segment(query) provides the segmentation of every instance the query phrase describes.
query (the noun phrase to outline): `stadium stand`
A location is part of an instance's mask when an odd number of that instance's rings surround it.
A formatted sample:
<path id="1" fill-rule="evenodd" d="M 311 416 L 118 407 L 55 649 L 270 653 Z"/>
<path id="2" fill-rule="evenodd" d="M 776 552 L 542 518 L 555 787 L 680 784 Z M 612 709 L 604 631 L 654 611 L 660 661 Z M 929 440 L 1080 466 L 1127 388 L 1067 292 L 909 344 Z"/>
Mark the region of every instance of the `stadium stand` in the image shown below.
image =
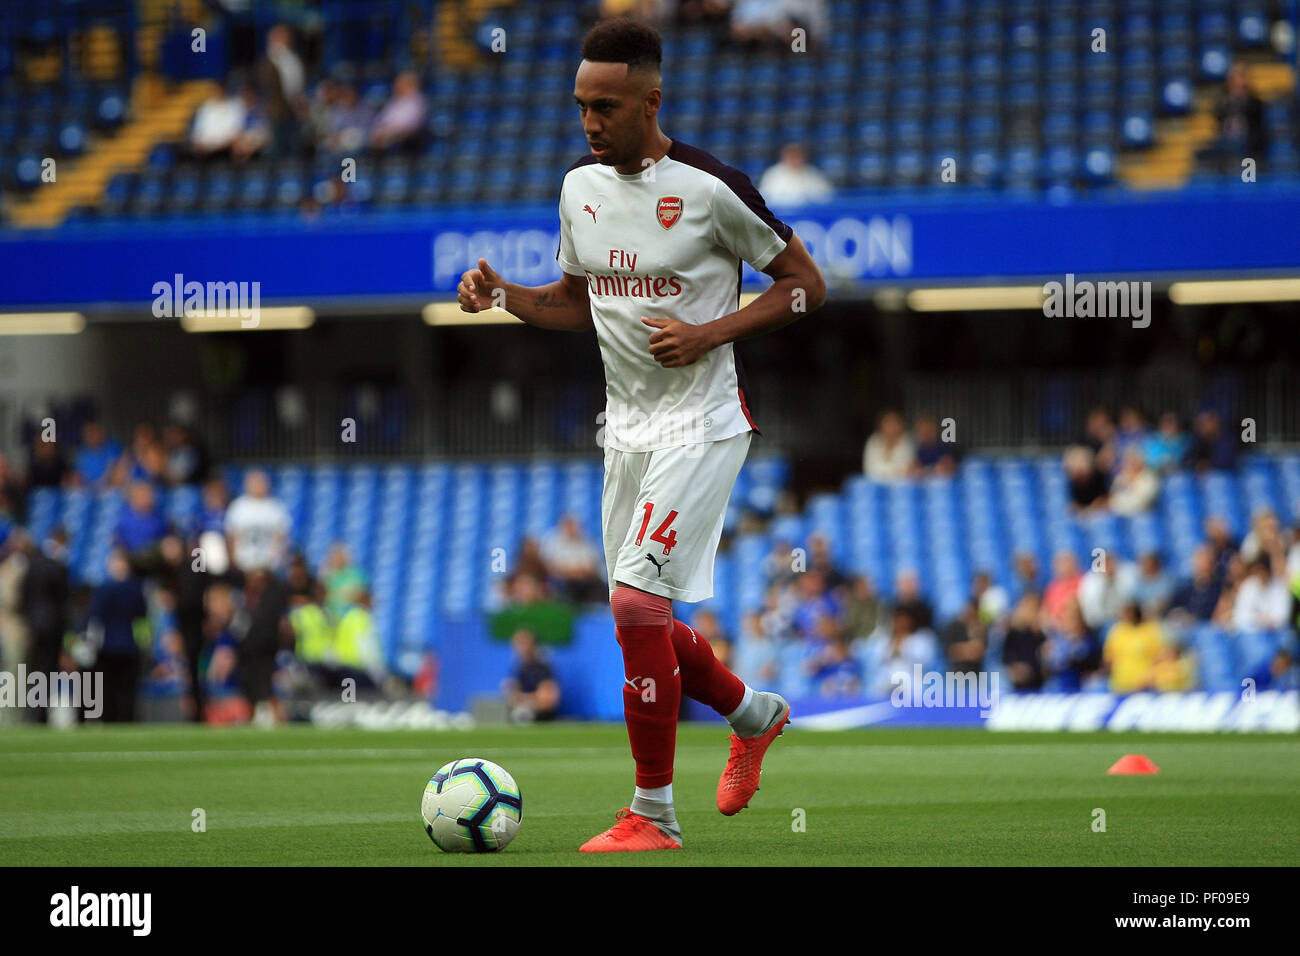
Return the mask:
<path id="1" fill-rule="evenodd" d="M 558 0 L 506 3 L 365 0 L 298 5 L 35 0 L 0 12 L 0 214 L 6 227 L 62 227 L 73 239 L 162 227 L 226 243 L 280 224 L 294 249 L 316 217 L 405 214 L 470 232 L 484 208 L 506 218 L 520 202 L 544 204 L 548 224 L 560 174 L 584 149 L 571 100 L 574 42 L 599 6 Z M 731 161 L 757 181 L 788 143 L 803 144 L 812 162 L 865 221 L 878 197 L 938 205 L 960 199 L 1046 208 L 1082 198 L 1134 198 L 1154 189 L 1219 195 L 1242 180 L 1237 152 L 1221 149 L 1226 132 L 1256 148 L 1263 194 L 1300 186 L 1300 111 L 1293 63 L 1298 0 L 833 0 L 805 55 L 771 44 L 737 44 L 724 25 L 665 21 L 666 131 Z M 502 605 L 500 560 L 514 568 L 532 539 L 573 513 L 589 539 L 599 540 L 600 463 L 583 458 L 519 460 L 521 444 L 537 455 L 591 450 L 584 399 L 564 400 L 565 382 L 524 397 L 556 420 L 513 432 L 500 458 L 465 432 L 486 431 L 489 381 L 456 381 L 417 401 L 409 384 L 334 382 L 290 415 L 283 394 L 263 377 L 204 397 L 207 437 L 225 452 L 220 471 L 231 490 L 267 451 L 274 492 L 291 514 L 291 544 L 313 571 L 341 541 L 370 585 L 371 609 L 387 667 L 409 679 L 438 651 L 447 672 L 464 676 L 502 651 L 485 637 L 482 619 Z M 954 475 L 881 483 L 856 475 L 791 507 L 794 467 L 788 457 L 756 458 L 740 473 L 715 571 L 715 597 L 694 612 L 713 614 L 743 658 L 754 615 L 784 601 L 769 560 L 828 542 L 835 570 L 868 580 L 885 606 L 899 603 L 898 583 L 913 573 L 937 631 L 959 617 L 981 572 L 1014 603 L 1028 589 L 1017 569 L 1026 556 L 1045 569 L 1064 551 L 1088 568 L 1099 548 L 1126 565 L 1157 554 L 1175 579 L 1188 575 L 1209 518 L 1223 519 L 1235 548 L 1265 508 L 1290 523 L 1300 498 L 1300 457 L 1290 450 L 1254 452 L 1233 470 L 1168 472 L 1155 507 L 1137 514 L 1073 513 L 1059 457 L 1039 451 L 1073 439 L 1091 370 L 1035 384 L 1034 371 L 1012 366 L 994 388 L 974 375 L 903 367 L 907 387 L 962 408 L 969 449 Z M 20 520 L 35 543 L 64 528 L 74 585 L 101 584 L 129 489 L 71 487 L 54 480 L 32 490 Z M 1219 617 L 1168 627 L 1207 690 L 1232 690 L 1295 648 L 1295 631 L 1234 628 Z M 1287 406 L 1291 370 L 1254 355 L 1225 378 L 1245 396 L 1233 409 Z M 766 679 L 798 697 L 820 692 L 807 664 L 820 642 L 778 628 L 780 672 Z M 267 84 L 267 40 L 281 23 L 303 75 L 302 95 L 280 111 Z M 246 147 L 199 155 L 191 145 L 197 116 L 212 103 L 238 116 Z M 161 485 L 160 509 L 172 527 L 191 537 L 206 504 L 197 485 Z M 396 90 L 420 121 L 400 140 L 377 142 L 369 135 Z M 363 424 L 358 462 L 322 461 L 339 418 Z M 1006 615 L 993 621 L 983 667 L 1002 672 Z M 1261 424 L 1267 441 L 1294 441 L 1297 424 L 1284 410 Z M 787 455 L 807 423 L 788 416 L 768 433 Z M 826 396 L 826 434 L 856 426 L 835 395 Z M 1008 415 L 1042 421 L 1007 433 L 1018 452 L 991 450 Z M 609 636 L 605 611 L 586 613 L 579 641 Z M 779 396 L 805 416 L 814 404 L 798 380 Z M 157 409 L 174 382 L 120 398 Z M 855 632 L 850 653 L 870 671 L 870 634 Z M 1123 366 L 1106 401 L 1129 400 L 1130 368 Z M 1195 268 L 1234 273 L 1257 265 L 1236 257 Z M 1180 378 L 1161 407 L 1192 407 Z M 946 158 L 964 171 L 955 185 L 942 180 Z M 887 277 L 913 283 L 911 248 L 904 267 Z M 923 665 L 943 668 L 937 643 Z M 884 347 L 883 367 L 907 350 Z M 494 56 L 502 29 L 511 56 Z M 120 425 L 136 410 L 106 410 Z"/>
<path id="2" fill-rule="evenodd" d="M 1300 454 L 1253 455 L 1235 472 L 1171 472 L 1158 508 L 1139 516 L 1071 516 L 1058 458 L 968 457 L 954 478 L 930 478 L 885 484 L 855 475 L 838 492 L 816 495 L 801 512 L 778 514 L 760 531 L 742 530 L 743 511 L 767 511 L 789 482 L 789 462 L 776 457 L 748 461 L 738 481 L 725 525 L 732 545 L 716 559 L 714 598 L 693 610 L 716 613 L 726 633 L 742 634 L 744 615 L 763 608 L 771 580 L 763 560 L 774 551 L 809 550 L 816 535 L 828 540 L 835 565 L 847 574 L 866 576 L 886 602 L 896 599 L 895 584 L 902 572 L 916 571 L 923 595 L 934 605 L 936 628 L 954 618 L 969 597 L 975 573 L 987 571 L 996 586 L 1020 597 L 1012 561 L 1026 553 L 1047 568 L 1056 552 L 1069 551 L 1087 568 L 1099 547 L 1122 563 L 1152 552 L 1165 557 L 1175 578 L 1185 578 L 1208 517 L 1222 517 L 1235 541 L 1244 538 L 1256 513 L 1291 514 L 1300 497 Z M 413 465 L 281 465 L 272 469 L 275 492 L 293 518 L 292 542 L 314 569 L 335 541 L 345 543 L 373 586 L 375 623 L 391 667 L 413 673 L 427 648 L 457 623 L 499 606 L 501 571 L 493 568 L 493 550 L 500 548 L 513 568 L 525 537 L 541 537 L 566 513 L 575 515 L 591 540 L 599 540 L 600 465 L 595 462 L 537 461 L 526 463 L 458 461 Z M 58 525 L 68 529 L 73 580 L 89 585 L 100 583 L 123 503 L 122 492 L 42 488 L 32 493 L 28 531 L 40 541 Z M 1202 622 L 1190 630 L 1187 640 L 1199 653 L 1199 686 L 1211 690 L 1233 689 L 1278 650 L 1294 644 L 1294 632 L 1234 635 L 1222 627 Z M 161 508 L 175 528 L 194 528 L 201 504 L 197 487 L 182 485 L 163 490 Z M 473 556 L 439 544 L 448 538 L 476 542 Z M 229 465 L 222 471 L 229 487 L 239 488 L 244 468 Z M 814 642 L 791 640 L 792 670 Z M 1001 670 L 996 646 L 990 646 L 988 669 Z"/>
<path id="3" fill-rule="evenodd" d="M 676 136 L 732 160 L 756 180 L 786 142 L 803 142 L 837 190 L 905 190 L 941 200 L 976 193 L 1028 197 L 1212 185 L 1239 176 L 1206 158 L 1217 132 L 1216 91 L 1238 60 L 1263 104 L 1265 154 L 1255 158 L 1274 180 L 1300 175 L 1295 74 L 1270 45 L 1270 25 L 1294 16 L 1295 0 L 1270 5 L 1253 0 L 1017 0 L 910 0 L 898 3 L 830 2 L 830 28 L 807 55 L 739 48 L 708 25 L 664 23 L 666 65 L 680 90 L 707 90 L 706 97 L 668 97 L 664 121 Z M 583 149 L 571 116 L 566 39 L 582 28 L 581 4 L 542 0 L 504 16 L 470 6 L 459 44 L 450 5 L 415 4 L 419 19 L 385 3 L 325 4 L 331 27 L 318 34 L 303 27 L 309 88 L 299 110 L 299 149 L 270 144 L 246 162 L 197 160 L 186 151 L 184 119 L 217 87 L 165 53 L 200 23 L 211 33 L 210 64 L 237 59 L 241 31 L 263 32 L 275 22 L 273 9 L 222 18 L 198 3 L 181 4 L 179 18 L 146 5 L 138 26 L 132 4 L 107 4 L 90 22 L 65 15 L 3 20 L 8 61 L 0 64 L 0 124 L 5 184 L 20 198 L 8 211 L 12 222 L 176 220 L 222 218 L 296 218 L 304 211 L 409 208 L 554 198 L 556 173 Z M 414 67 L 428 107 L 423 130 L 399 146 L 340 149 L 314 130 L 318 111 L 330 116 L 338 87 L 351 87 L 369 117 L 387 101 L 395 74 Z M 93 169 L 44 220 L 26 209 L 46 157 L 77 158 Z M 161 35 L 165 55 L 150 57 L 173 82 L 135 72 L 134 56 L 91 55 L 60 64 L 56 53 L 83 45 L 151 49 Z M 945 157 L 969 173 L 955 190 L 922 190 L 941 181 Z M 490 53 L 494 29 L 508 21 L 509 58 Z M 340 160 L 359 160 L 355 181 L 336 191 Z M 254 64 L 245 60 L 214 78 L 243 84 Z M 725 108 L 743 99 L 746 114 Z"/>

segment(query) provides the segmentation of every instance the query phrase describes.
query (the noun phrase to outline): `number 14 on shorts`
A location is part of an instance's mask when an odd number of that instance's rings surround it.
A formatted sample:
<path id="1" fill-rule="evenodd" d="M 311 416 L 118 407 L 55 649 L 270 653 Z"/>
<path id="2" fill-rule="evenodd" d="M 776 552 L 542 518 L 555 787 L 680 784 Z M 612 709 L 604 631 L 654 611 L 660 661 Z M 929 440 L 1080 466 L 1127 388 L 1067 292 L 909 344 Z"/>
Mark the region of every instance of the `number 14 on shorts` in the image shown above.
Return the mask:
<path id="1" fill-rule="evenodd" d="M 662 554 L 667 557 L 676 543 L 676 531 L 669 528 L 678 515 L 677 510 L 672 510 L 651 535 L 651 540 L 663 544 Z M 647 501 L 643 506 L 644 514 L 640 530 L 636 539 L 636 546 L 641 546 L 647 530 L 652 520 L 652 513 L 655 507 L 652 502 Z"/>

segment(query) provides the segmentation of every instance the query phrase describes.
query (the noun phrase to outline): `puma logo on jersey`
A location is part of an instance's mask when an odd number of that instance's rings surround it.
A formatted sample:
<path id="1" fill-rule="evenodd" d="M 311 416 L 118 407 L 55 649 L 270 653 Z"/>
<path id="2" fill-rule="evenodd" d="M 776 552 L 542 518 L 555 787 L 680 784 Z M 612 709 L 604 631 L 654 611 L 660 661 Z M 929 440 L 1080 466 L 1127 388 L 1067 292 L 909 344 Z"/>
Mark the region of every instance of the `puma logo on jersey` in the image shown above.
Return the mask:
<path id="1" fill-rule="evenodd" d="M 589 204 L 585 204 L 582 211 L 589 213 L 593 219 L 594 224 L 596 221 L 596 211 L 604 204 L 599 204 L 593 209 Z"/>
<path id="2" fill-rule="evenodd" d="M 661 565 L 651 553 L 646 553 L 645 558 L 655 565 L 657 572 L 657 577 L 660 577 L 663 566 L 670 562 L 671 559 L 666 559 Z"/>

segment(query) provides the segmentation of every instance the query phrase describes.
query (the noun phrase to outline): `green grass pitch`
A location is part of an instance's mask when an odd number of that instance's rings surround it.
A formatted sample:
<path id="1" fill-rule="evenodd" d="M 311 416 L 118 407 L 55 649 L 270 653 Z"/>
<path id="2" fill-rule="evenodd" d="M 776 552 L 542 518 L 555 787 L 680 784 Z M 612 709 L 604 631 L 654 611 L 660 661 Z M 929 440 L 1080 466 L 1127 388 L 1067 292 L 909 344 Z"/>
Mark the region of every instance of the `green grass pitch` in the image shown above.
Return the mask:
<path id="1" fill-rule="evenodd" d="M 683 726 L 679 733 L 675 793 L 686 844 L 684 852 L 586 855 L 575 852 L 583 841 L 606 827 L 631 797 L 632 764 L 621 725 L 567 725 L 438 732 L 318 729 L 88 728 L 62 733 L 13 726 L 0 730 L 0 864 L 49 865 L 745 865 L 1294 865 L 1300 858 L 1300 740 L 1292 736 L 1073 734 L 995 734 L 984 731 L 895 730 L 821 733 L 793 730 L 775 743 L 765 764 L 764 782 L 751 807 L 732 819 L 720 816 L 713 803 L 716 780 L 728 753 L 725 727 Z M 523 829 L 505 852 L 481 856 L 441 854 L 424 835 L 418 811 L 424 783 L 440 765 L 463 755 L 492 758 L 512 772 L 524 792 Z M 1111 777 L 1105 771 L 1119 756 L 1145 752 L 1162 770 L 1156 777 Z M 1094 808 L 1105 810 L 1106 832 L 1093 832 Z M 196 808 L 206 815 L 206 833 L 191 830 Z"/>

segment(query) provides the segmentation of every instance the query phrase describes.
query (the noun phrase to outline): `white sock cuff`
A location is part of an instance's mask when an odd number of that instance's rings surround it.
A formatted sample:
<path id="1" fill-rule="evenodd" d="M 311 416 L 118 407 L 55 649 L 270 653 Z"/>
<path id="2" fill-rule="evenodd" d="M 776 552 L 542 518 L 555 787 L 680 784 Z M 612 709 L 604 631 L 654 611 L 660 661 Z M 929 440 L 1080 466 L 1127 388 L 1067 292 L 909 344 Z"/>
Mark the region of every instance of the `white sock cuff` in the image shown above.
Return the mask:
<path id="1" fill-rule="evenodd" d="M 732 722 L 739 718 L 747 709 L 751 705 L 754 695 L 754 691 L 750 686 L 746 684 L 742 700 L 736 710 L 729 714 L 725 718 L 728 722 Z"/>
<path id="2" fill-rule="evenodd" d="M 659 803 L 666 803 L 671 804 L 673 801 L 672 784 L 669 784 L 662 787 L 652 788 L 647 788 L 635 787 L 634 798 Z"/>

